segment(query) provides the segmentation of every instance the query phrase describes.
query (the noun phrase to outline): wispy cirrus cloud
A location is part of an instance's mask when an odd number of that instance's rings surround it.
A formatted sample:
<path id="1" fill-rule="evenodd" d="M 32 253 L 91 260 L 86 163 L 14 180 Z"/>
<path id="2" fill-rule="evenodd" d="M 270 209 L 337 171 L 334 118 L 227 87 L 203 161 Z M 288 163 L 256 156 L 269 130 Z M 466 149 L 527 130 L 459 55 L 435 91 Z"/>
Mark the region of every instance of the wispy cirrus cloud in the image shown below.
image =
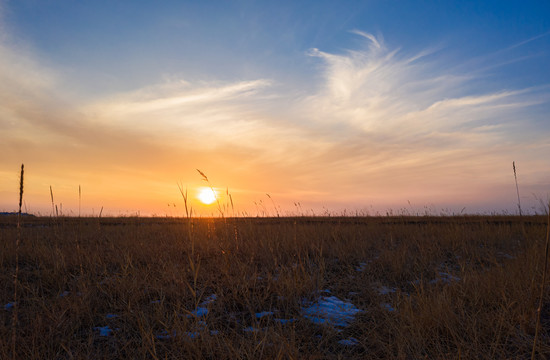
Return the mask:
<path id="1" fill-rule="evenodd" d="M 305 182 L 326 189 L 340 186 L 343 196 L 359 203 L 375 198 L 395 203 L 396 198 L 414 197 L 418 201 L 441 203 L 452 203 L 468 197 L 470 203 L 494 202 L 503 197 L 509 173 L 509 165 L 513 159 L 521 159 L 525 168 L 538 168 L 549 165 L 544 152 L 527 154 L 525 149 L 535 147 L 540 150 L 550 148 L 541 133 L 548 135 L 548 129 L 537 126 L 541 106 L 548 108 L 550 94 L 546 88 L 506 89 L 496 88 L 492 91 L 480 93 L 475 87 L 482 75 L 477 68 L 457 72 L 456 64 L 443 63 L 438 54 L 427 51 L 412 55 L 402 54 L 398 49 L 388 49 L 382 40 L 361 32 L 354 32 L 365 39 L 364 48 L 334 55 L 313 48 L 310 54 L 321 59 L 324 82 L 318 92 L 307 97 L 299 106 L 302 117 L 311 122 L 312 133 L 320 134 L 326 145 L 316 156 Z M 524 179 L 526 187 L 538 181 L 526 175 Z"/>
<path id="2" fill-rule="evenodd" d="M 162 138 L 164 143 L 168 139 L 177 143 L 183 137 L 193 142 L 194 146 L 205 148 L 212 148 L 221 143 L 242 142 L 242 136 L 249 136 L 246 140 L 252 141 L 251 133 L 244 133 L 261 131 L 261 127 L 254 128 L 254 124 L 262 119 L 261 106 L 257 103 L 267 101 L 263 91 L 270 86 L 269 80 L 258 80 L 219 84 L 193 84 L 183 81 L 170 82 L 100 100 L 86 107 L 85 112 L 96 119 L 97 123 L 118 128 L 140 132 L 152 138 Z"/>
<path id="3" fill-rule="evenodd" d="M 389 130 L 393 133 L 400 129 L 423 129 L 430 130 L 456 127 L 457 124 L 486 119 L 484 110 L 497 111 L 521 109 L 548 101 L 548 93 L 538 94 L 532 89 L 509 90 L 497 89 L 488 93 L 477 93 L 475 86 L 479 76 L 474 69 L 457 73 L 453 71 L 453 64 L 443 65 L 435 55 L 426 52 L 409 56 L 400 54 L 398 50 L 390 50 L 372 35 L 356 32 L 365 38 L 367 43 L 364 49 L 349 51 L 343 54 L 330 54 L 314 49 L 310 55 L 322 58 L 323 64 L 322 70 L 325 82 L 319 92 L 308 99 L 311 109 L 319 109 L 317 119 L 348 125 L 365 132 L 381 132 Z M 490 112 L 489 116 L 496 118 L 503 114 Z M 507 117 L 498 120 L 502 123 L 511 118 Z"/>

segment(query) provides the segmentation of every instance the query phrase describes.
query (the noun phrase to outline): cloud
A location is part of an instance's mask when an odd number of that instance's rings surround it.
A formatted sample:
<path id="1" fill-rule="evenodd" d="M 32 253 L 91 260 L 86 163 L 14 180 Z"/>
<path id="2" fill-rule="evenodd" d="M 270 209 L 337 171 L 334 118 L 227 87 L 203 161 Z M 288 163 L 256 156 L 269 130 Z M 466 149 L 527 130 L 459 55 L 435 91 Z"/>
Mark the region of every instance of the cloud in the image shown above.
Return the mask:
<path id="1" fill-rule="evenodd" d="M 185 82 L 166 83 L 101 100 L 86 107 L 83 111 L 95 120 L 98 125 L 109 126 L 124 131 L 138 132 L 151 138 L 162 138 L 162 142 L 171 141 L 177 142 L 183 138 L 202 148 L 212 148 L 221 143 L 239 143 L 244 135 L 249 141 L 252 133 L 263 132 L 262 127 L 254 128 L 263 115 L 259 113 L 257 103 L 262 101 L 261 91 L 271 85 L 266 79 L 225 84 L 192 84 Z"/>
<path id="2" fill-rule="evenodd" d="M 540 135 L 541 131 L 548 134 L 548 129 L 536 128 L 536 120 L 539 116 L 536 106 L 548 106 L 549 94 L 547 89 L 533 88 L 514 90 L 496 89 L 491 92 L 479 93 L 475 87 L 480 76 L 477 68 L 458 73 L 454 72 L 455 64 L 445 64 L 429 51 L 411 55 L 403 54 L 397 49 L 389 49 L 373 35 L 355 32 L 366 39 L 367 44 L 360 50 L 351 50 L 341 54 L 333 54 L 314 49 L 309 54 L 320 59 L 324 82 L 320 89 L 297 106 L 304 117 L 308 117 L 315 132 L 322 133 L 325 148 L 315 155 L 306 171 L 311 175 L 303 180 L 320 188 L 345 190 L 348 195 L 354 188 L 358 189 L 353 195 L 357 200 L 379 195 L 389 201 L 397 196 L 410 196 L 416 193 L 424 194 L 427 202 L 431 193 L 437 193 L 436 199 L 459 200 L 461 196 L 497 197 L 503 194 L 480 194 L 494 185 L 505 183 L 513 157 L 524 153 L 523 147 L 535 145 L 544 146 L 545 140 Z M 548 163 L 542 152 L 523 159 L 526 167 L 539 167 Z M 526 183 L 536 182 L 535 178 L 526 178 Z M 449 187 L 456 191 L 444 193 Z"/>
<path id="3" fill-rule="evenodd" d="M 427 135 L 436 130 L 445 133 L 451 133 L 464 124 L 470 124 L 459 128 L 474 135 L 476 127 L 490 123 L 509 124 L 518 111 L 529 111 L 529 106 L 548 103 L 548 92 L 538 93 L 536 89 L 506 90 L 497 89 L 493 92 L 477 94 L 475 70 L 463 73 L 452 73 L 452 65 L 445 66 L 435 60 L 427 60 L 424 55 L 401 56 L 399 51 L 387 49 L 371 35 L 361 34 L 372 44 L 361 51 L 349 51 L 343 54 L 330 54 L 317 50 L 311 53 L 323 60 L 323 75 L 326 81 L 318 93 L 308 98 L 304 105 L 311 114 L 322 123 L 346 126 L 364 134 L 383 135 L 400 138 L 408 134 Z"/>
<path id="4" fill-rule="evenodd" d="M 174 109 L 187 109 L 207 105 L 214 102 L 219 103 L 226 102 L 230 100 L 247 98 L 257 94 L 262 88 L 269 86 L 269 81 L 265 80 L 256 80 L 254 81 L 246 81 L 218 86 L 211 86 L 195 87 L 188 82 L 182 81 L 154 86 L 131 93 L 122 95 L 115 98 L 114 101 L 108 101 L 107 104 L 101 104 L 105 111 L 113 114 L 120 113 L 125 113 L 129 115 L 137 113 L 148 113 L 156 111 L 164 111 Z"/>

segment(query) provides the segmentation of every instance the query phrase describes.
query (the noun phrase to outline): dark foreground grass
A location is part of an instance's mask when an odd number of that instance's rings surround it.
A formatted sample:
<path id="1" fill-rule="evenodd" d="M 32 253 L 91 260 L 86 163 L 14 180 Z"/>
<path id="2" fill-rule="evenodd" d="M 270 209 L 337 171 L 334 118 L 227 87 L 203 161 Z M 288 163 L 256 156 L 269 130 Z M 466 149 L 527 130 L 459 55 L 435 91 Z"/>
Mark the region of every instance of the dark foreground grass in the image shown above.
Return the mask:
<path id="1" fill-rule="evenodd" d="M 543 262 L 546 227 L 545 217 L 475 217 L 298 218 L 218 219 L 81 218 L 24 218 L 19 249 L 17 359 L 349 359 L 529 359 L 533 342 Z M 16 219 L 4 216 L 0 220 L 0 359 L 13 358 L 11 343 L 15 261 Z M 333 296 L 352 303 L 361 310 L 347 328 L 316 324 L 304 317 L 304 305 L 313 303 L 321 296 Z M 550 358 L 550 290 L 545 288 L 537 353 L 539 359 Z M 260 318 L 257 312 L 273 312 Z"/>

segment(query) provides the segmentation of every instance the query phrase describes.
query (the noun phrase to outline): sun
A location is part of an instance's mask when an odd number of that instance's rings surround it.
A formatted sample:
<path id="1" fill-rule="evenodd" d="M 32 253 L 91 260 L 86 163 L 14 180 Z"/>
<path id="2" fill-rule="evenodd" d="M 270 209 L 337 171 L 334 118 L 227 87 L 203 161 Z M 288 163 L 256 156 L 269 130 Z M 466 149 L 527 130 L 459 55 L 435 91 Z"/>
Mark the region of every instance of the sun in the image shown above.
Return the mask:
<path id="1" fill-rule="evenodd" d="M 213 189 L 206 187 L 202 187 L 204 188 L 200 188 L 197 196 L 200 201 L 204 204 L 208 205 L 211 204 L 216 201 L 217 197 L 215 192 Z"/>

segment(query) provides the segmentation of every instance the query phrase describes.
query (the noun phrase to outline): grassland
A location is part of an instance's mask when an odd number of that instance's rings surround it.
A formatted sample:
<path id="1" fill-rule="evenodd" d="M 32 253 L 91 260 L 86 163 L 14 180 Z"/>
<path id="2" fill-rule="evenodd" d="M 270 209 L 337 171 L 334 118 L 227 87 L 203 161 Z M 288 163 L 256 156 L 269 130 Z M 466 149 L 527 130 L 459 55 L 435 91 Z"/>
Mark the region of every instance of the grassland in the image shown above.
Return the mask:
<path id="1" fill-rule="evenodd" d="M 546 218 L 541 216 L 498 216 L 426 217 L 327 217 L 195 219 L 158 218 L 23 218 L 19 250 L 16 359 L 393 359 L 529 359 L 533 343 L 544 260 Z M 15 217 L 0 217 L 0 306 L 0 359 L 12 359 L 13 304 L 17 230 Z M 306 316 L 306 307 L 330 298 L 345 301 L 358 309 L 344 326 Z M 550 290 L 545 288 L 536 358 L 550 358 Z"/>

